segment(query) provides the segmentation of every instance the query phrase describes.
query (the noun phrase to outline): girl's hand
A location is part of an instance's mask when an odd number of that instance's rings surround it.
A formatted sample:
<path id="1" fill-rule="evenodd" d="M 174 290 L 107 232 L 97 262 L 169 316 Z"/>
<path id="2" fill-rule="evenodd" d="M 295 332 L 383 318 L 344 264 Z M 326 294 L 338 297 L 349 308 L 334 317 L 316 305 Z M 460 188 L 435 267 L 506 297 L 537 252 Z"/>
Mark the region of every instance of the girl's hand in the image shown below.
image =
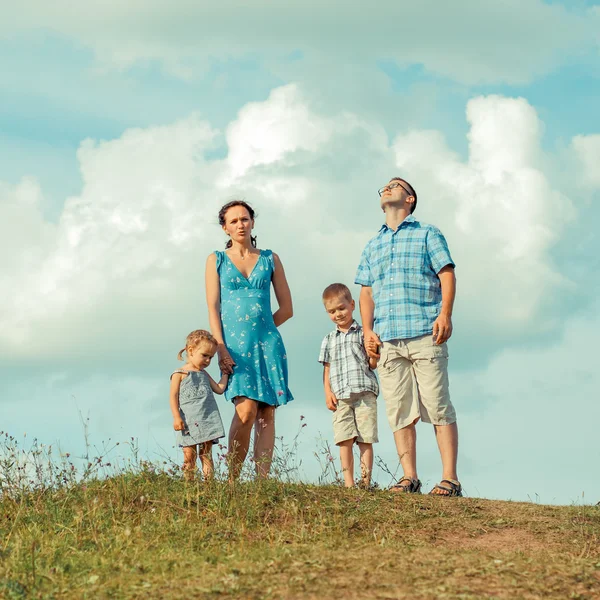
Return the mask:
<path id="1" fill-rule="evenodd" d="M 223 374 L 229 374 L 233 373 L 233 368 L 236 364 L 230 355 L 226 347 L 223 345 L 218 348 L 219 364 L 219 368 Z"/>
<path id="2" fill-rule="evenodd" d="M 183 430 L 185 426 L 184 421 L 180 418 L 182 417 L 178 417 L 174 419 L 174 423 L 173 426 L 175 431 L 181 431 Z"/>

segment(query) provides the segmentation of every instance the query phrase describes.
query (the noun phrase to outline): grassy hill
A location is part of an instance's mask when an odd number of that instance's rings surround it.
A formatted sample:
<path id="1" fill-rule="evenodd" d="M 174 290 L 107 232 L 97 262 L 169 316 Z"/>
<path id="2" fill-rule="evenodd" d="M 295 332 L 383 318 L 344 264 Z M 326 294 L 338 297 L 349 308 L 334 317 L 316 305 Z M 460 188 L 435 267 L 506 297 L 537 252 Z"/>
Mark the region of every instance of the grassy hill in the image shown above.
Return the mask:
<path id="1" fill-rule="evenodd" d="M 231 486 L 223 482 L 189 484 L 163 473 L 142 472 L 50 489 L 6 495 L 0 499 L 0 596 L 4 598 L 414 598 L 580 598 L 600 598 L 600 506 L 560 507 L 465 498 L 455 499 L 397 495 L 384 491 L 345 490 L 336 486 L 314 486 L 273 481 L 241 483 Z"/>

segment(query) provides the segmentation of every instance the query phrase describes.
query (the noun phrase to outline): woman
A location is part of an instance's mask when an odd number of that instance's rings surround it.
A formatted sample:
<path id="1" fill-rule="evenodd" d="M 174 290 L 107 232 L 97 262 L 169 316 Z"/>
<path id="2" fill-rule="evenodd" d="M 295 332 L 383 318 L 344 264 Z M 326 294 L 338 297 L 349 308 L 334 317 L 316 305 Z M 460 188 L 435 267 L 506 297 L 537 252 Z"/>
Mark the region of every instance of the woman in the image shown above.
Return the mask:
<path id="1" fill-rule="evenodd" d="M 230 478 L 237 479 L 248 451 L 252 426 L 255 425 L 254 456 L 257 476 L 266 477 L 270 470 L 275 440 L 275 408 L 294 399 L 288 386 L 286 351 L 277 327 L 293 316 L 291 295 L 282 264 L 278 256 L 269 250 L 256 249 L 256 238 L 252 236 L 255 212 L 246 202 L 235 200 L 223 206 L 219 212 L 219 222 L 229 239 L 225 251 L 217 251 L 208 256 L 206 268 L 206 289 L 211 331 L 218 343 L 219 365 L 223 372 L 232 374 L 224 396 L 235 403 L 235 413 L 229 432 Z M 279 307 L 275 313 L 271 313 L 270 292 L 272 282 Z"/>

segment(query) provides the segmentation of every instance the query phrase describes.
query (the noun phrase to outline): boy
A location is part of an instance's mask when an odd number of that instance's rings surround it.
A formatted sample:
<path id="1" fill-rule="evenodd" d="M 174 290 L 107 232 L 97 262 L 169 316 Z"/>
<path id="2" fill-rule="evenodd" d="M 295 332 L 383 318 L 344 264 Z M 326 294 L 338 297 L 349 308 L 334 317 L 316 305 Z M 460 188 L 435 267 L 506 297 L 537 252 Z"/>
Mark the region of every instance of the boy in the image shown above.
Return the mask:
<path id="1" fill-rule="evenodd" d="M 324 386 L 327 408 L 334 412 L 333 417 L 334 440 L 340 449 L 340 457 L 345 486 L 354 487 L 354 469 L 353 446 L 355 440 L 359 446 L 361 469 L 361 487 L 369 488 L 373 464 L 373 453 L 372 444 L 378 442 L 377 427 L 377 408 L 378 382 L 372 370 L 377 367 L 377 359 L 368 358 L 364 346 L 362 327 L 353 318 L 355 303 L 347 286 L 336 282 L 324 290 L 322 297 L 325 308 L 330 318 L 336 325 L 336 329 L 327 335 L 322 342 L 319 360 L 324 366 Z"/>

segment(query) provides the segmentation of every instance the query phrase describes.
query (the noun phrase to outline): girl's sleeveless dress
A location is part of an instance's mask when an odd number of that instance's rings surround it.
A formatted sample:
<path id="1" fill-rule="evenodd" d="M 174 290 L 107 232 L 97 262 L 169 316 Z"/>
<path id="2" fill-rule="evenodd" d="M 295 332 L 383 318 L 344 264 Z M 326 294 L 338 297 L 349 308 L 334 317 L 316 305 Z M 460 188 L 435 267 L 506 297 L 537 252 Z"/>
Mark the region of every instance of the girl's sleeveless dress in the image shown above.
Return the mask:
<path id="1" fill-rule="evenodd" d="M 181 380 L 179 394 L 179 413 L 185 424 L 183 431 L 176 431 L 176 442 L 179 447 L 191 446 L 210 441 L 215 442 L 219 439 L 224 437 L 225 433 L 215 397 L 211 388 L 207 374 L 203 371 L 190 371 L 178 370 L 173 373 L 184 373 L 188 375 Z"/>
<path id="2" fill-rule="evenodd" d="M 269 250 L 261 250 L 258 261 L 250 275 L 246 278 L 237 268 L 224 251 L 216 251 L 216 265 L 220 280 L 221 318 L 224 342 L 236 365 L 225 392 L 225 397 L 231 401 L 239 395 L 274 406 L 286 404 L 294 399 L 288 387 L 287 357 L 283 341 L 273 319 L 271 304 L 271 284 L 274 267 L 273 253 Z"/>

